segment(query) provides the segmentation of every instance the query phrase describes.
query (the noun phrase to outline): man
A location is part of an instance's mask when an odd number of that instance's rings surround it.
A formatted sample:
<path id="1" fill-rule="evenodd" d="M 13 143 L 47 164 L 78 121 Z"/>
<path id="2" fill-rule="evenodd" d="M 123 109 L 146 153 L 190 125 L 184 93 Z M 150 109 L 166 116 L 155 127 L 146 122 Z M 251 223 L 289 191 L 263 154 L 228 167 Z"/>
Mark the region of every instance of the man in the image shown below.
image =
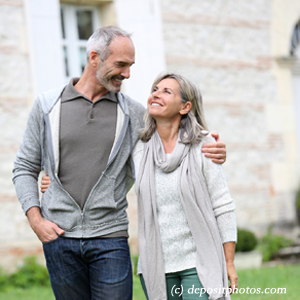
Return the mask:
<path id="1" fill-rule="evenodd" d="M 101 299 L 132 299 L 132 274 L 128 242 L 128 221 L 126 211 L 127 205 L 126 196 L 127 190 L 132 184 L 132 180 L 128 180 L 134 171 L 130 155 L 143 125 L 142 117 L 144 112 L 143 106 L 120 92 L 122 81 L 130 77 L 130 67 L 135 61 L 135 49 L 129 34 L 121 29 L 113 26 L 97 29 L 87 42 L 87 65 L 80 79 L 73 78 L 67 86 L 41 94 L 35 102 L 29 116 L 26 130 L 14 164 L 14 175 L 13 179 L 20 202 L 32 228 L 42 243 L 52 286 L 56 299 L 78 300 Z M 38 176 L 43 168 L 51 179 L 51 186 L 43 195 L 40 206 L 37 182 Z M 225 159 L 225 147 L 223 142 L 208 145 L 209 156 L 222 163 Z"/>

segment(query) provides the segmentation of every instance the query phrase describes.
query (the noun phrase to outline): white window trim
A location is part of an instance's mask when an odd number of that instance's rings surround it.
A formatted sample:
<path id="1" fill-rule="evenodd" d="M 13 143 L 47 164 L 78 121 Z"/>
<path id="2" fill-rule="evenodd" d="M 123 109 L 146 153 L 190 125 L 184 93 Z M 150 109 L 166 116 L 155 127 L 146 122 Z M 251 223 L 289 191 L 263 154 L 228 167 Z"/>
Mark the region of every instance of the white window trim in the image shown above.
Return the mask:
<path id="1" fill-rule="evenodd" d="M 65 45 L 67 49 L 68 64 L 69 76 L 65 76 L 67 82 L 73 77 L 80 77 L 82 72 L 80 62 L 80 57 L 79 48 L 86 48 L 86 40 L 79 40 L 78 36 L 76 14 L 77 9 L 84 10 L 88 10 L 92 11 L 93 32 L 102 25 L 100 25 L 101 20 L 98 6 L 85 5 L 61 4 L 61 7 L 64 11 L 64 16 L 65 34 L 68 39 L 62 39 L 61 45 L 62 47 L 62 52 Z"/>

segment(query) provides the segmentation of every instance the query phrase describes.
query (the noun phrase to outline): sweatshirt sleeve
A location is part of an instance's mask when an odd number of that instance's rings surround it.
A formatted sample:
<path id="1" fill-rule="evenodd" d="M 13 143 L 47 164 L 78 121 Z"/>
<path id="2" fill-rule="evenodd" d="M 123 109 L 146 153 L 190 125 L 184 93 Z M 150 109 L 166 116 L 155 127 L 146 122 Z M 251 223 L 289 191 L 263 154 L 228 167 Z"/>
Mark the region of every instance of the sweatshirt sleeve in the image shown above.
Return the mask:
<path id="1" fill-rule="evenodd" d="M 40 206 L 38 187 L 38 177 L 41 170 L 41 134 L 43 118 L 43 114 L 38 100 L 36 100 L 29 114 L 27 124 L 19 150 L 17 152 L 13 170 L 13 180 L 18 198 L 22 206 L 24 212 L 26 213 L 28 209 L 34 206 Z"/>
<path id="2" fill-rule="evenodd" d="M 205 178 L 213 209 L 217 222 L 220 233 L 223 243 L 227 242 L 232 241 L 236 242 L 237 238 L 237 230 L 236 219 L 234 211 L 235 209 L 235 205 L 233 200 L 230 195 L 222 165 L 214 163 L 211 159 L 205 157 L 201 150 L 203 144 L 215 142 L 214 138 L 209 135 L 204 138 L 200 145 L 201 158 L 202 162 L 203 172 Z"/>

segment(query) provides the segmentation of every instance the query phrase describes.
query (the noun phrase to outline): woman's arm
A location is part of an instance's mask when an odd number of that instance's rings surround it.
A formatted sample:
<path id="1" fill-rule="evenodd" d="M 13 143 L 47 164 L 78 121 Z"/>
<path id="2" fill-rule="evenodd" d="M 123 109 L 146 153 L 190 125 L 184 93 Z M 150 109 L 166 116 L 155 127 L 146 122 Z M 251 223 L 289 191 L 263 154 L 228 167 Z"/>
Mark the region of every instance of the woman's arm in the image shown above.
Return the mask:
<path id="1" fill-rule="evenodd" d="M 227 242 L 223 244 L 223 246 L 225 255 L 227 271 L 228 276 L 228 280 L 229 280 L 231 285 L 228 287 L 231 288 L 231 293 L 233 293 L 238 287 L 238 276 L 235 269 L 234 263 L 235 243 L 236 242 Z"/>
<path id="2" fill-rule="evenodd" d="M 223 244 L 227 270 L 228 278 L 230 280 L 232 292 L 237 288 L 237 276 L 234 264 L 235 243 L 237 239 L 237 231 L 236 220 L 234 211 L 235 207 L 233 200 L 230 195 L 222 166 L 214 163 L 210 160 L 206 159 L 202 152 L 202 167 L 214 213 L 220 233 Z M 209 143 L 213 142 L 213 138 L 211 136 L 207 136 L 203 141 Z"/>
<path id="3" fill-rule="evenodd" d="M 42 177 L 40 189 L 42 193 L 46 192 L 47 188 L 50 186 L 51 182 L 50 177 L 46 175 L 48 174 L 46 172 L 44 176 L 42 176 Z"/>

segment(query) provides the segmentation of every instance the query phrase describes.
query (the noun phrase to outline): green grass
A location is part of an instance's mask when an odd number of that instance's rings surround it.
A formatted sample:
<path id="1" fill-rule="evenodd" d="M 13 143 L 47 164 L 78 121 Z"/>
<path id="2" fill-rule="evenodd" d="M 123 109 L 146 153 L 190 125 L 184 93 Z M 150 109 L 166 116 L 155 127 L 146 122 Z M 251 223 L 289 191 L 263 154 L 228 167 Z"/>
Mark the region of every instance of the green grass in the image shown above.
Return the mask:
<path id="1" fill-rule="evenodd" d="M 284 300 L 299 299 L 300 289 L 299 279 L 300 277 L 300 265 L 292 265 L 286 266 L 280 265 L 275 267 L 265 267 L 258 269 L 246 270 L 238 271 L 239 281 L 239 289 L 244 288 L 245 290 L 244 294 L 236 294 L 232 295 L 232 300 Z M 51 288 L 32 287 L 27 289 L 11 288 L 4 292 L 0 292 L 0 300 L 54 300 Z M 286 288 L 286 294 L 250 294 L 250 288 L 261 288 L 261 292 L 266 288 Z M 145 300 L 138 276 L 134 276 L 133 300 Z M 246 290 L 249 286 L 249 292 L 247 295 Z"/>
<path id="2" fill-rule="evenodd" d="M 53 300 L 55 299 L 51 288 L 49 287 L 32 287 L 30 288 L 23 289 L 19 288 L 10 288 L 4 292 L 0 292 L 0 300 Z M 146 300 L 143 291 L 141 287 L 139 278 L 138 276 L 134 276 L 133 281 L 133 300 Z"/>
<path id="3" fill-rule="evenodd" d="M 133 276 L 133 300 L 146 300 L 146 298 L 145 298 L 143 290 L 141 286 L 139 277 L 136 275 L 137 276 Z"/>
<path id="4" fill-rule="evenodd" d="M 11 288 L 7 290 L 4 292 L 0 292 L 0 300 L 55 300 L 51 287 L 35 287 L 37 286 L 26 289 L 16 288 Z"/>
<path id="5" fill-rule="evenodd" d="M 299 299 L 300 289 L 299 281 L 300 275 L 300 265 L 279 265 L 274 267 L 263 267 L 259 269 L 246 270 L 238 271 L 239 281 L 239 289 L 243 288 L 246 289 L 247 287 L 252 288 L 261 288 L 261 291 L 263 291 L 267 288 L 286 288 L 286 294 L 250 294 L 250 288 L 248 294 L 244 293 L 245 294 L 236 294 L 231 297 L 234 300 L 282 300 Z"/>

